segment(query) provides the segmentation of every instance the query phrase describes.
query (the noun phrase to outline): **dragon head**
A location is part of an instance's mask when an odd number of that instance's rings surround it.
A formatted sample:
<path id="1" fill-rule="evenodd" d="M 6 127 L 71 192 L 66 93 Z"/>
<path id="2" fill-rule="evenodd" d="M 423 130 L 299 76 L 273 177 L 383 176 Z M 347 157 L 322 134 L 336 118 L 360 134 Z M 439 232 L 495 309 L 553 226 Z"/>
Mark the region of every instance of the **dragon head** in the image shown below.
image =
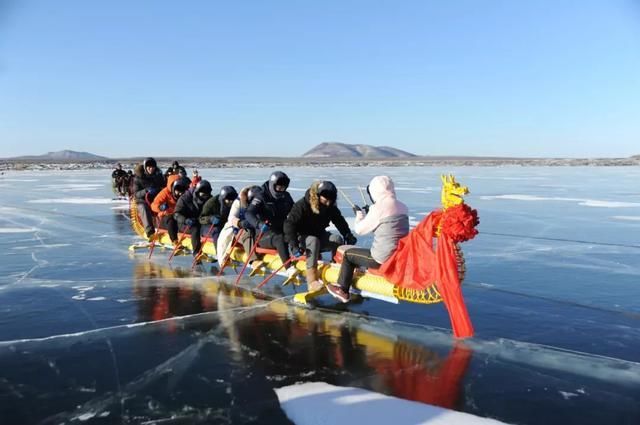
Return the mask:
<path id="1" fill-rule="evenodd" d="M 453 175 L 441 175 L 442 186 L 441 197 L 442 208 L 445 209 L 464 203 L 463 196 L 469 193 L 468 188 L 459 184 Z"/>

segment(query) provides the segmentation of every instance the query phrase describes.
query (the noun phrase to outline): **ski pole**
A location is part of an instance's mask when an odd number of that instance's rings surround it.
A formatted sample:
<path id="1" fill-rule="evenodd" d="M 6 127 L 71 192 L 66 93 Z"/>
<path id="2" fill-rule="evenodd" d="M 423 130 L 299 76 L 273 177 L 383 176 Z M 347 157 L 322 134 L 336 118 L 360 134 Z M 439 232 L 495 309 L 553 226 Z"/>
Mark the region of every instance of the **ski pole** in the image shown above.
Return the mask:
<path id="1" fill-rule="evenodd" d="M 261 231 L 257 237 L 255 242 L 253 245 L 248 257 L 241 270 L 234 284 L 237 285 L 239 282 L 251 258 L 255 252 L 256 249 L 260 240 L 264 234 L 264 231 Z"/>
<path id="2" fill-rule="evenodd" d="M 367 201 L 364 195 L 363 189 L 358 184 L 358 189 L 362 198 L 363 202 L 363 205 L 367 205 Z"/>
<path id="3" fill-rule="evenodd" d="M 227 247 L 223 255 L 222 262 L 220 265 L 220 269 L 217 275 L 217 276 L 221 276 L 222 273 L 224 269 L 230 262 L 229 260 L 230 258 L 230 254 L 234 246 L 244 232 L 244 229 L 240 229 L 233 237 L 231 242 L 230 243 Z"/>
<path id="4" fill-rule="evenodd" d="M 265 279 L 258 285 L 256 289 L 259 289 L 275 276 L 277 273 L 285 267 L 289 265 L 296 257 L 292 256 L 287 260 L 277 269 L 273 272 Z"/>
<path id="5" fill-rule="evenodd" d="M 168 260 L 170 264 L 173 257 L 174 257 L 182 243 L 189 231 L 191 227 L 190 225 L 186 225 L 183 227 L 183 231 L 181 236 L 173 250 Z"/>
<path id="6" fill-rule="evenodd" d="M 356 206 L 346 194 L 339 188 L 338 189 L 341 194 L 350 205 L 353 208 L 357 207 Z"/>

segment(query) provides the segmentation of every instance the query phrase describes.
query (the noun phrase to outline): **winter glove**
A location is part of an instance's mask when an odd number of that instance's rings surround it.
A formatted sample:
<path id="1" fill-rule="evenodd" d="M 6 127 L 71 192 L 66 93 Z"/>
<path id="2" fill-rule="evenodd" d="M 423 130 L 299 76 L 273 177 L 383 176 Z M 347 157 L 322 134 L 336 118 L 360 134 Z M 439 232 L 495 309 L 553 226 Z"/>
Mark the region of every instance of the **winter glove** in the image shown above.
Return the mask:
<path id="1" fill-rule="evenodd" d="M 147 193 L 151 196 L 155 195 L 159 192 L 158 191 L 156 188 L 152 187 L 146 189 Z"/>
<path id="2" fill-rule="evenodd" d="M 192 218 L 188 218 L 185 220 L 185 224 L 190 227 L 194 226 L 196 224 L 196 220 Z"/>
<path id="3" fill-rule="evenodd" d="M 370 206 L 365 204 L 362 208 L 362 209 L 365 213 L 366 214 L 370 213 L 369 212 L 369 210 Z"/>
<path id="4" fill-rule="evenodd" d="M 363 210 L 359 207 L 360 206 L 354 204 L 352 207 L 352 209 L 355 215 L 358 211 L 359 211 Z"/>
<path id="5" fill-rule="evenodd" d="M 232 230 L 234 235 L 238 233 L 239 232 L 239 228 L 237 227 L 232 227 Z"/>
<path id="6" fill-rule="evenodd" d="M 345 244 L 350 245 L 355 245 L 357 242 L 357 238 L 351 233 L 346 234 L 344 237 Z"/>
<path id="7" fill-rule="evenodd" d="M 166 211 L 168 207 L 166 203 L 162 203 L 164 204 L 161 204 L 159 208 L 161 212 L 162 211 Z"/>
<path id="8" fill-rule="evenodd" d="M 220 217 L 216 216 L 212 216 L 210 220 L 210 223 L 215 226 L 219 224 L 220 224 Z"/>
<path id="9" fill-rule="evenodd" d="M 302 249 L 298 248 L 296 251 L 292 251 L 292 256 L 297 259 L 304 255 L 304 251 Z"/>
<path id="10" fill-rule="evenodd" d="M 263 233 L 268 231 L 269 229 L 269 224 L 265 222 L 266 223 L 263 223 L 260 227 L 260 231 L 263 232 Z"/>

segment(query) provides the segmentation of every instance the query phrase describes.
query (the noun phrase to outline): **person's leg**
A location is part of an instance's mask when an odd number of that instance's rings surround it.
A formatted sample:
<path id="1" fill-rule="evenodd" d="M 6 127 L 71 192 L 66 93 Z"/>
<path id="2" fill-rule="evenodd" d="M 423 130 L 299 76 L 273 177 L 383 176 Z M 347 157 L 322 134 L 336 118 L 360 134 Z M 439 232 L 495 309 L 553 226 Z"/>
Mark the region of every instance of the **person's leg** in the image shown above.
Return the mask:
<path id="1" fill-rule="evenodd" d="M 260 247 L 267 248 L 276 249 L 281 260 L 284 264 L 290 257 L 287 245 L 284 240 L 284 235 L 277 233 L 275 233 L 269 230 L 263 236 L 260 240 L 259 245 Z"/>
<path id="2" fill-rule="evenodd" d="M 306 236 L 304 239 L 305 246 L 306 264 L 306 269 L 316 268 L 318 260 L 320 255 L 321 249 L 321 241 L 319 237 L 313 236 Z"/>
<path id="3" fill-rule="evenodd" d="M 337 251 L 338 247 L 344 244 L 343 238 L 339 235 L 328 232 L 325 232 L 321 241 L 321 247 L 320 251 L 322 252 L 331 251 L 331 261 L 334 261 L 335 255 Z"/>
<path id="4" fill-rule="evenodd" d="M 353 273 L 356 267 L 360 266 L 377 268 L 381 265 L 372 258 L 369 249 L 361 248 L 352 248 L 345 251 L 342 264 L 340 270 L 337 285 L 329 285 L 327 289 L 331 295 L 343 302 L 347 302 L 349 299 L 349 291 L 352 283 Z"/>
<path id="5" fill-rule="evenodd" d="M 172 216 L 168 215 L 162 218 L 161 223 L 161 227 L 167 230 L 171 240 L 174 243 L 176 243 L 178 239 L 178 226 L 176 220 Z"/>
<path id="6" fill-rule="evenodd" d="M 197 223 L 190 228 L 190 232 L 193 251 L 193 255 L 196 256 L 199 252 L 201 248 L 202 245 L 201 240 L 201 226 Z"/>
<path id="7" fill-rule="evenodd" d="M 243 247 L 245 253 L 250 254 L 254 243 L 255 243 L 255 239 L 251 230 L 245 230 L 239 238 L 238 240 Z M 254 252 L 248 260 L 252 262 L 258 259 Z"/>
<path id="8" fill-rule="evenodd" d="M 137 205 L 137 210 L 143 226 L 144 226 L 145 234 L 149 239 L 155 232 L 153 221 L 153 217 L 152 213 L 147 204 L 143 202 L 139 202 Z"/>

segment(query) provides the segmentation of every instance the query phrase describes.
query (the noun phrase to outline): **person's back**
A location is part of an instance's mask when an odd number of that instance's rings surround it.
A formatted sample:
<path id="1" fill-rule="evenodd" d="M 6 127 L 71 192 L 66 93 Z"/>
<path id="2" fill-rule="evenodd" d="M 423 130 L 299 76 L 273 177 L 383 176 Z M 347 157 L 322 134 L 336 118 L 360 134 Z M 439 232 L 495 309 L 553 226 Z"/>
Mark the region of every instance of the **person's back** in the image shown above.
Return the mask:
<path id="1" fill-rule="evenodd" d="M 393 182 L 388 176 L 377 176 L 372 179 L 368 189 L 373 202 L 366 216 L 359 212 L 356 217 L 354 229 L 357 234 L 362 235 L 373 232 L 373 242 L 371 248 L 371 255 L 378 263 L 382 263 L 388 259 L 397 247 L 398 241 L 409 232 L 408 207 L 396 198 Z"/>

